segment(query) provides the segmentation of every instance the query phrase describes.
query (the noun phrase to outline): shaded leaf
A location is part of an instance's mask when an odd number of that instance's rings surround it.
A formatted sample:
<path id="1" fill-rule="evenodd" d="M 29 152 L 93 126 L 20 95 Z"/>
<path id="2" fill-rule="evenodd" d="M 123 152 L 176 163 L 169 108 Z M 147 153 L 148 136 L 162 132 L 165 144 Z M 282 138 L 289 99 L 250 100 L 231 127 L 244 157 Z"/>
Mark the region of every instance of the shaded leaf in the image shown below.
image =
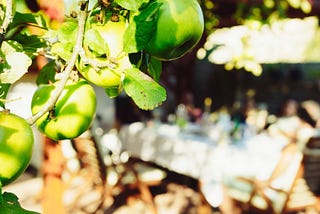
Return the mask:
<path id="1" fill-rule="evenodd" d="M 130 60 L 130 63 L 134 65 L 139 68 L 142 62 L 143 58 L 143 53 L 141 52 L 137 52 L 135 53 L 131 53 L 128 55 Z"/>
<path id="2" fill-rule="evenodd" d="M 37 85 L 44 84 L 48 84 L 50 82 L 55 82 L 56 66 L 55 61 L 50 61 L 52 62 L 47 63 L 40 71 L 38 76 L 36 82 Z"/>
<path id="3" fill-rule="evenodd" d="M 149 74 L 153 77 L 154 80 L 158 82 L 160 80 L 160 76 L 162 72 L 162 62 L 159 60 L 152 57 L 151 57 L 149 62 L 148 65 L 148 70 Z"/>
<path id="4" fill-rule="evenodd" d="M 147 110 L 151 110 L 162 104 L 166 99 L 166 90 L 160 85 L 156 82 L 150 77 L 136 68 L 133 68 L 125 70 L 125 77 L 123 82 L 123 86 L 126 93 L 132 98 L 135 103 L 140 109 Z"/>
<path id="5" fill-rule="evenodd" d="M 134 16 L 133 17 L 128 27 L 125 32 L 124 37 L 124 50 L 128 53 L 132 53 L 137 52 L 144 49 L 152 37 L 153 34 L 156 28 L 157 19 L 159 8 L 161 5 L 161 3 L 153 2 L 147 5 L 140 13 Z"/>
<path id="6" fill-rule="evenodd" d="M 18 198 L 15 194 L 7 192 L 4 192 L 1 196 L 2 200 L 1 198 L 0 209 L 2 214 L 38 214 L 37 212 L 29 211 L 25 209 L 22 208 L 18 200 Z"/>
<path id="7" fill-rule="evenodd" d="M 37 53 L 37 50 L 41 48 L 45 48 L 47 44 L 46 43 L 44 40 L 35 35 L 19 34 L 12 38 L 13 39 L 20 43 L 23 47 L 24 52 L 30 57 L 34 57 L 35 53 Z"/>
<path id="8" fill-rule="evenodd" d="M 122 89 L 121 85 L 119 86 L 109 87 L 105 88 L 105 92 L 108 97 L 110 98 L 114 98 L 116 97 L 121 93 Z"/>
<path id="9" fill-rule="evenodd" d="M 0 0 L 0 24 L 2 24 L 5 17 L 5 2 L 2 0 Z"/>
<path id="10" fill-rule="evenodd" d="M 32 24 L 44 29 L 48 29 L 47 22 L 43 15 L 39 13 L 21 13 L 16 11 L 12 22 L 9 27 L 11 29 L 21 25 Z"/>

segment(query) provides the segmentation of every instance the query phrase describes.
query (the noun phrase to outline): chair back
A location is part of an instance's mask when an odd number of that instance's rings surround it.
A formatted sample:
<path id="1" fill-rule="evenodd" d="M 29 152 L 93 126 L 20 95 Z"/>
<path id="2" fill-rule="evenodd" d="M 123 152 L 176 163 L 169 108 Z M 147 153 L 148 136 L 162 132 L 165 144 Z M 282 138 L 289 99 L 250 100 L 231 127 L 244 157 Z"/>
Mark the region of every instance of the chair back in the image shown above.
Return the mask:
<path id="1" fill-rule="evenodd" d="M 248 178 L 238 177 L 234 183 L 239 183 L 240 181 L 243 185 L 250 186 L 250 188 L 245 188 L 250 191 L 246 193 L 247 197 L 242 197 L 247 200 L 237 200 L 240 198 L 230 196 L 241 204 L 243 210 L 249 211 L 254 211 L 254 213 L 268 213 L 279 214 L 289 212 L 294 212 L 304 210 L 307 208 L 314 208 L 317 201 L 314 193 L 319 193 L 320 187 L 320 138 L 315 139 L 311 139 L 303 153 L 298 148 L 296 144 L 292 143 L 286 146 L 283 150 L 280 158 L 276 166 L 268 179 L 262 181 L 255 178 Z M 227 191 L 232 193 L 236 191 L 233 188 L 232 191 Z M 240 192 L 238 188 L 236 192 Z"/>
<path id="2" fill-rule="evenodd" d="M 316 136 L 318 137 L 311 137 L 306 145 L 306 146 L 303 152 L 304 154 L 303 164 L 304 166 L 304 179 L 306 180 L 307 184 L 312 192 L 316 195 L 320 196 L 320 136 Z"/>
<path id="3" fill-rule="evenodd" d="M 303 156 L 301 152 L 299 152 L 297 147 L 296 144 L 292 143 L 288 145 L 283 149 L 282 154 L 274 170 L 269 178 L 268 182 L 272 187 L 280 189 L 283 191 L 289 191 L 293 184 L 301 166 Z"/>
<path id="4" fill-rule="evenodd" d="M 274 170 L 268 180 L 261 186 L 256 187 L 257 189 L 257 193 L 253 193 L 252 202 L 255 205 L 260 205 L 263 209 L 263 207 L 273 213 L 282 213 L 286 206 L 287 201 L 289 200 L 289 196 L 292 190 L 301 168 L 302 158 L 303 158 L 302 153 L 298 151 L 296 144 L 293 143 L 286 146 L 283 150 L 280 158 Z"/>

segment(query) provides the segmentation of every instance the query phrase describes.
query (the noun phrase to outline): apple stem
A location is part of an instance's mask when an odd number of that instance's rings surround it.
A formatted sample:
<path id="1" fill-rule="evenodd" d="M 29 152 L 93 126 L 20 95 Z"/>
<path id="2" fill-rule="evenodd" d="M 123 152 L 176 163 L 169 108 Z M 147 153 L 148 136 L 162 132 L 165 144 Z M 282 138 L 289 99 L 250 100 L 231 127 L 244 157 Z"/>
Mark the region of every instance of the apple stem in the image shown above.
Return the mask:
<path id="1" fill-rule="evenodd" d="M 48 101 L 40 111 L 29 118 L 28 117 L 27 122 L 31 125 L 32 125 L 41 117 L 52 109 L 60 96 L 61 95 L 69 77 L 72 72 L 74 66 L 78 57 L 78 56 L 82 49 L 82 44 L 84 35 L 86 19 L 87 18 L 88 6 L 88 0 L 82 2 L 80 6 L 80 10 L 78 16 L 78 27 L 76 43 L 71 57 L 67 63 L 66 62 L 67 65 L 63 71 L 61 73 L 60 79 L 57 85 L 57 86 L 53 92 L 52 95 Z"/>

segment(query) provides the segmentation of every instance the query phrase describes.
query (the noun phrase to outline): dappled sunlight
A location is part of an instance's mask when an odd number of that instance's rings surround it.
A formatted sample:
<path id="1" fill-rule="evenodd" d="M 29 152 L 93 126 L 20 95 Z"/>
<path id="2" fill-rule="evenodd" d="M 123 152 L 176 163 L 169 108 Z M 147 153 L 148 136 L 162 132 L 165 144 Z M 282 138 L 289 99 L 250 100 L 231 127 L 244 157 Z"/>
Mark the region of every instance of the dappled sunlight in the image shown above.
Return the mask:
<path id="1" fill-rule="evenodd" d="M 203 59 L 205 55 L 204 49 L 207 51 L 207 56 L 209 61 L 215 64 L 226 64 L 228 70 L 234 68 L 238 69 L 243 68 L 258 76 L 261 75 L 262 69 L 257 65 L 261 63 L 299 63 L 314 62 L 314 58 L 307 52 L 311 51 L 310 47 L 315 45 L 314 42 L 316 39 L 316 32 L 318 29 L 318 19 L 315 17 L 309 17 L 302 19 L 286 19 L 275 21 L 269 24 L 262 24 L 258 27 L 252 27 L 249 25 L 233 26 L 235 27 L 217 29 L 208 36 L 203 48 L 198 50 L 198 58 Z M 253 63 L 259 63 L 256 65 Z"/>
<path id="2" fill-rule="evenodd" d="M 0 214 L 6 209 L 23 208 L 45 214 L 228 214 L 258 213 L 279 214 L 297 213 L 302 214 L 320 213 L 320 35 L 319 20 L 320 2 L 308 0 L 265 0 L 261 1 L 211 0 L 125 0 L 81 1 L 77 4 L 68 0 L 8 1 L 0 1 L 0 114 L 18 114 L 30 131 L 27 136 L 21 135 L 12 140 L 16 133 L 27 133 L 22 128 L 10 121 L 0 120 L 5 123 L 0 128 L 0 170 L 0 200 Z M 27 157 L 26 166 L 7 183 L 5 173 L 9 173 L 24 162 Z M 16 153 L 32 139 L 32 131 L 34 138 L 33 148 Z M 4 145 L 10 140 L 14 146 Z M 47 84 L 49 88 L 40 92 Z M 17 3 L 17 10 L 12 6 Z"/>

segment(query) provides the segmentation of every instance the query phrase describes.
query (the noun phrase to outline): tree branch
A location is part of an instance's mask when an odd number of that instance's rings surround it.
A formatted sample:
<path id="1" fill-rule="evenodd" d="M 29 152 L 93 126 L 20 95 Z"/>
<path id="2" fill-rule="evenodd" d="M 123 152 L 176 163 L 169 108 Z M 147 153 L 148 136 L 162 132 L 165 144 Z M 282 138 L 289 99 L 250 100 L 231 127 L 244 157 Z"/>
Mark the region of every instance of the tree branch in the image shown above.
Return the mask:
<path id="1" fill-rule="evenodd" d="M 4 42 L 6 32 L 9 25 L 12 22 L 13 18 L 13 5 L 12 0 L 6 0 L 6 11 L 5 15 L 4 20 L 1 27 L 0 28 L 0 45 L 1 47 L 3 40 Z"/>
<path id="2" fill-rule="evenodd" d="M 27 119 L 27 122 L 31 125 L 35 123 L 38 119 L 53 108 L 58 99 L 62 93 L 68 79 L 72 71 L 79 54 L 79 53 L 82 49 L 82 45 L 84 34 L 85 26 L 87 15 L 88 5 L 88 1 L 84 1 L 86 2 L 81 3 L 80 8 L 81 8 L 78 15 L 78 29 L 76 42 L 72 55 L 70 59 L 67 63 L 67 65 L 64 70 L 61 74 L 60 79 L 52 95 L 44 107 L 37 113 L 31 117 Z"/>

